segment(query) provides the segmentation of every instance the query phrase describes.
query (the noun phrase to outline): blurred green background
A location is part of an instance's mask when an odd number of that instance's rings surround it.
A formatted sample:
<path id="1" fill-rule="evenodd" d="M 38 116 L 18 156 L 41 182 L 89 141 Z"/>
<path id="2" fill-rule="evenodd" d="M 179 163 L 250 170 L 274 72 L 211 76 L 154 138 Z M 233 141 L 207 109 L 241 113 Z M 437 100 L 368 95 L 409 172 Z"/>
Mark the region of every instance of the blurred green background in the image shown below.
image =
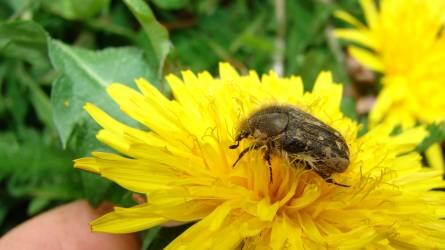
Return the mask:
<path id="1" fill-rule="evenodd" d="M 260 73 L 275 69 L 285 76 L 297 74 L 303 77 L 306 89 L 310 90 L 317 74 L 322 70 L 331 70 L 336 81 L 345 84 L 345 96 L 342 107 L 345 114 L 363 123 L 366 130 L 366 109 L 357 108 L 356 102 L 367 97 L 373 97 L 378 91 L 378 77 L 348 62 L 343 44 L 333 37 L 331 29 L 345 25 L 333 18 L 333 10 L 342 9 L 363 20 L 361 10 L 356 0 L 271 1 L 163 0 L 126 0 L 122 1 L 100 0 L 0 0 L 0 234 L 3 234 L 19 223 L 39 213 L 72 200 L 86 198 L 95 205 L 105 200 L 124 206 L 135 205 L 130 193 L 100 177 L 74 169 L 72 159 L 88 155 L 92 150 L 111 151 L 96 141 L 95 137 L 98 127 L 81 108 L 86 101 L 93 102 L 122 121 L 134 126 L 139 126 L 124 116 L 106 94 L 105 89 L 110 82 L 117 81 L 134 87 L 133 78 L 146 77 L 166 95 L 171 96 L 163 80 L 164 75 L 190 69 L 196 72 L 206 70 L 216 75 L 219 61 L 230 62 L 241 74 L 252 68 Z M 156 228 L 143 232 L 144 249 L 160 249 L 187 226 L 175 228 Z M 434 134 L 421 149 L 445 136 L 445 131 L 430 127 Z"/>

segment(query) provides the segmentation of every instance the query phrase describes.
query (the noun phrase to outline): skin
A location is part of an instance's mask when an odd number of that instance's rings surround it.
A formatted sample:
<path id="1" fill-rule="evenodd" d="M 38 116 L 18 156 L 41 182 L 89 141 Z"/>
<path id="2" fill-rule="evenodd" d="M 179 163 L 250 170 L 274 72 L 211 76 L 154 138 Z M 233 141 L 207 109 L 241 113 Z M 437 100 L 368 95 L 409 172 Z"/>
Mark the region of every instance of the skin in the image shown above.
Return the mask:
<path id="1" fill-rule="evenodd" d="M 136 234 L 123 234 L 117 235 L 91 232 L 89 222 L 112 209 L 111 204 L 103 204 L 98 209 L 94 209 L 85 201 L 76 201 L 71 203 L 55 208 L 32 218 L 13 229 L 3 236 L 0 240 L 0 249 L 20 250 L 21 249 L 46 249 L 44 250 L 60 249 L 64 250 L 73 249 L 94 249 L 125 250 L 140 249 L 140 243 Z"/>

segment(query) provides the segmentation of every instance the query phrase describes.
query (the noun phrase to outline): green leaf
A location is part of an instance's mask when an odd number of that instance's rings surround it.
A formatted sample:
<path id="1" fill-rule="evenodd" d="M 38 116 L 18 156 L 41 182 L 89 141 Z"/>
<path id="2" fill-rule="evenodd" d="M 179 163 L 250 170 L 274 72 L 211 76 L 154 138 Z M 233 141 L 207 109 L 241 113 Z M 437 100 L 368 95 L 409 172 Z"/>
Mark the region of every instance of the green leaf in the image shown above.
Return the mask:
<path id="1" fill-rule="evenodd" d="M 151 236 L 155 238 L 150 242 L 148 249 L 163 249 L 172 241 L 186 230 L 191 226 L 194 224 L 192 223 L 188 223 L 186 224 L 185 224 L 173 227 L 162 227 L 159 232 L 155 232 L 157 228 L 151 229 L 155 231 L 150 233 L 145 237 L 149 237 L 149 241 Z M 149 235 L 151 234 L 155 234 L 153 236 Z"/>
<path id="2" fill-rule="evenodd" d="M 84 102 L 84 98 L 76 97 L 77 93 L 73 89 L 72 83 L 67 76 L 63 75 L 54 81 L 51 94 L 51 103 L 53 111 L 53 119 L 63 146 L 66 147 L 67 142 L 76 124 L 86 118 L 86 114 L 83 113 L 82 109 Z"/>
<path id="3" fill-rule="evenodd" d="M 286 68 L 285 72 L 288 74 L 292 74 L 302 72 L 301 67 L 310 67 L 307 62 L 303 61 L 301 57 L 308 57 L 305 52 L 310 48 L 314 47 L 320 42 L 316 40 L 325 34 L 324 30 L 333 9 L 327 7 L 325 4 L 318 3 L 318 1 L 287 1 L 286 11 L 289 19 L 287 23 L 286 54 Z"/>
<path id="4" fill-rule="evenodd" d="M 152 244 L 153 242 L 159 234 L 161 230 L 161 227 L 158 226 L 147 230 L 143 232 L 142 233 L 142 244 L 141 249 L 144 250 L 148 250 Z"/>
<path id="5" fill-rule="evenodd" d="M 18 80 L 28 88 L 30 93 L 30 100 L 35 110 L 40 121 L 41 121 L 49 128 L 53 128 L 52 112 L 51 107 L 50 101 L 48 97 L 45 92 L 41 89 L 37 82 L 24 70 L 23 65 L 19 64 L 17 68 L 17 74 Z"/>
<path id="6" fill-rule="evenodd" d="M 106 93 L 106 89 L 109 84 L 113 82 L 117 82 L 129 85 L 134 86 L 133 80 L 139 77 L 144 77 L 152 81 L 154 77 L 154 73 L 144 59 L 142 50 L 134 48 L 112 48 L 96 52 L 84 49 L 69 46 L 54 40 L 50 40 L 49 45 L 49 51 L 51 62 L 56 69 L 63 75 L 54 81 L 51 97 L 55 124 L 61 138 L 63 146 L 65 146 L 76 125 L 82 123 L 87 116 L 83 109 L 85 102 L 91 102 L 100 107 L 108 113 L 119 120 L 128 124 L 135 125 L 136 123 L 120 112 L 118 107 Z"/>
<path id="7" fill-rule="evenodd" d="M 101 201 L 103 201 L 108 191 L 112 186 L 113 183 L 106 179 L 98 175 L 94 175 L 90 173 L 85 172 L 81 172 L 82 183 L 84 196 L 95 206 L 99 205 Z"/>
<path id="8" fill-rule="evenodd" d="M 5 90 L 6 88 L 6 95 L 5 93 L 6 98 L 5 103 L 6 103 L 6 107 L 12 115 L 13 119 L 12 123 L 18 127 L 23 126 L 26 116 L 27 111 L 28 113 L 28 100 L 22 96 L 27 96 L 23 88 L 16 78 L 16 76 L 12 76 L 6 83 Z M 16 73 L 15 70 L 12 72 Z"/>
<path id="9" fill-rule="evenodd" d="M 188 0 L 152 0 L 153 3 L 160 8 L 165 9 L 174 10 L 182 8 L 189 4 L 190 1 Z"/>
<path id="10" fill-rule="evenodd" d="M 28 207 L 27 212 L 30 215 L 34 215 L 39 212 L 46 208 L 50 203 L 51 201 L 50 199 L 37 197 L 37 198 L 32 199 Z"/>
<path id="11" fill-rule="evenodd" d="M 38 197 L 42 199 L 59 200 L 73 199 L 79 197 L 81 193 L 78 190 L 79 180 L 77 171 L 72 168 L 72 155 L 68 152 L 62 151 L 56 147 L 45 143 L 41 135 L 37 131 L 28 129 L 22 130 L 23 138 L 19 138 L 11 133 L 4 133 L 0 134 L 0 178 L 7 184 L 6 189 L 9 194 L 14 197 L 21 197 L 25 196 Z"/>
<path id="12" fill-rule="evenodd" d="M 12 10 L 14 12 L 12 16 L 9 17 L 9 20 L 12 20 L 22 15 L 27 11 L 31 11 L 31 9 L 39 4 L 39 1 L 29 0 L 7 0 L 5 1 L 4 1 Z"/>
<path id="13" fill-rule="evenodd" d="M 430 124 L 427 128 L 429 135 L 417 146 L 416 150 L 420 152 L 423 152 L 428 149 L 432 145 L 437 143 L 441 143 L 445 141 L 445 121 L 443 121 L 443 122 Z"/>
<path id="14" fill-rule="evenodd" d="M 217 72 L 218 62 L 225 61 L 232 63 L 240 72 L 245 72 L 247 68 L 256 70 L 259 74 L 270 71 L 273 54 L 271 54 L 275 51 L 274 38 L 270 35 L 275 33 L 275 26 L 272 21 L 274 16 L 269 7 L 274 7 L 268 2 L 266 3 L 239 1 L 235 4 L 226 6 L 225 8 L 218 8 L 205 15 L 196 18 L 196 22 L 191 28 L 178 29 L 171 33 L 171 39 L 175 47 L 170 57 L 180 62 L 179 68 L 189 68 L 195 71 L 200 71 L 204 70 L 212 72 Z M 191 21 L 187 19 L 179 19 L 178 23 Z M 214 32 L 221 29 L 224 26 L 224 32 Z"/>
<path id="15" fill-rule="evenodd" d="M 125 3 L 130 10 L 137 19 L 142 26 L 146 34 L 139 40 L 139 44 L 144 50 L 146 54 L 146 57 L 152 69 L 156 69 L 158 80 L 161 76 L 163 67 L 166 57 L 170 50 L 171 46 L 169 39 L 168 31 L 157 21 L 153 13 L 147 4 L 142 0 L 124 0 Z"/>
<path id="16" fill-rule="evenodd" d="M 341 107 L 341 111 L 348 117 L 352 119 L 356 120 L 358 119 L 358 115 L 356 111 L 356 102 L 354 98 L 350 96 L 345 96 L 342 98 Z"/>
<path id="17" fill-rule="evenodd" d="M 24 60 L 32 64 L 40 67 L 44 67 L 48 65 L 47 52 L 47 35 L 44 29 L 37 23 L 30 21 L 17 21 L 13 22 L 5 23 L 0 24 L 0 54 L 7 57 L 11 58 Z"/>
<path id="18" fill-rule="evenodd" d="M 55 1 L 51 0 L 41 0 L 43 5 L 48 9 L 54 13 L 63 17 L 67 19 L 76 20 L 84 20 L 92 17 L 98 13 L 102 10 L 108 7 L 109 3 L 109 0 L 59 0 Z"/>
<path id="19" fill-rule="evenodd" d="M 115 152 L 105 145 L 99 142 L 96 138 L 96 134 L 100 127 L 94 120 L 89 117 L 87 117 L 79 123 L 81 124 L 76 124 L 72 134 L 68 143 L 68 148 L 72 150 L 79 156 L 83 156 L 88 155 L 93 151 L 110 152 Z"/>
<path id="20" fill-rule="evenodd" d="M 7 72 L 9 67 L 8 66 L 7 64 L 1 64 L 0 67 L 0 89 L 3 89 L 4 83 L 4 79 L 8 72 Z M 6 109 L 6 105 L 5 98 L 2 96 L 4 95 L 0 93 L 0 117 L 2 117 Z"/>
<path id="21" fill-rule="evenodd" d="M 0 170 L 0 181 L 4 179 L 12 173 L 14 169 L 15 164 L 13 156 L 14 152 L 18 151 L 19 148 L 17 139 L 15 135 L 11 132 L 7 132 L 5 133 L 0 133 L 0 163 L 1 161 Z"/>

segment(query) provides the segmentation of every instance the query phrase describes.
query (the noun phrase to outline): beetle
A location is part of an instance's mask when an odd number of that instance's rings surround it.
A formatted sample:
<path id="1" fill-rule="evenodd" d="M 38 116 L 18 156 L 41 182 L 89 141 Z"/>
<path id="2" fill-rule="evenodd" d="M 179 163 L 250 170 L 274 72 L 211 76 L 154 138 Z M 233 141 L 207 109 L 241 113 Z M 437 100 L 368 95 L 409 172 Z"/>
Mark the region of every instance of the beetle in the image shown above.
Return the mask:
<path id="1" fill-rule="evenodd" d="M 327 182 L 348 188 L 349 186 L 335 182 L 330 176 L 334 173 L 341 173 L 345 171 L 349 165 L 349 149 L 347 143 L 340 133 L 317 118 L 295 106 L 291 105 L 268 105 L 257 110 L 240 123 L 238 127 L 234 145 L 229 146 L 230 149 L 236 149 L 242 140 L 248 138 L 254 139 L 252 144 L 239 153 L 238 159 L 234 162 L 233 167 L 238 163 L 245 154 L 252 150 L 264 149 L 264 154 L 263 158 L 269 165 L 270 177 L 270 181 L 272 181 L 271 155 L 278 155 L 283 157 L 290 162 L 292 166 L 299 167 L 302 162 L 306 169 L 312 169 Z"/>

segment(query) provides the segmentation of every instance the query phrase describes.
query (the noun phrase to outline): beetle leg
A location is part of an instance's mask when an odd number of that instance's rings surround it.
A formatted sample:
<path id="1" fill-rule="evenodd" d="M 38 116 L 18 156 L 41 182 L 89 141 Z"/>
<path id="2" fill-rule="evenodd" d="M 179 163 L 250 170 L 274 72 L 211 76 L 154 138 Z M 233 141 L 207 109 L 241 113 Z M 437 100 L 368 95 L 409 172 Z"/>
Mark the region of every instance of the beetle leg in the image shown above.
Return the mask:
<path id="1" fill-rule="evenodd" d="M 268 162 L 268 165 L 271 165 L 270 157 L 271 151 L 268 146 L 266 150 L 267 151 L 265 151 L 263 159 Z"/>
<path id="2" fill-rule="evenodd" d="M 232 166 L 232 167 L 236 167 L 235 166 L 241 159 L 246 153 L 252 150 L 255 150 L 261 147 L 261 145 L 259 144 L 254 144 L 250 146 L 241 151 L 241 152 L 238 157 L 238 158 L 234 163 Z"/>
<path id="3" fill-rule="evenodd" d="M 271 147 L 269 144 L 267 147 L 266 145 L 266 150 L 263 157 L 264 160 L 267 161 L 269 169 L 269 175 L 270 183 L 272 183 L 273 179 L 271 163 L 270 158 L 271 151 Z"/>
<path id="4" fill-rule="evenodd" d="M 343 187 L 349 187 L 351 186 L 335 182 L 332 178 L 330 178 L 330 177 L 324 180 L 328 183 L 336 184 L 335 185 Z"/>
<path id="5" fill-rule="evenodd" d="M 343 187 L 350 187 L 349 185 L 345 185 L 345 184 L 338 183 L 332 178 L 330 174 L 328 174 L 317 172 L 327 183 L 335 184 L 335 185 Z"/>

